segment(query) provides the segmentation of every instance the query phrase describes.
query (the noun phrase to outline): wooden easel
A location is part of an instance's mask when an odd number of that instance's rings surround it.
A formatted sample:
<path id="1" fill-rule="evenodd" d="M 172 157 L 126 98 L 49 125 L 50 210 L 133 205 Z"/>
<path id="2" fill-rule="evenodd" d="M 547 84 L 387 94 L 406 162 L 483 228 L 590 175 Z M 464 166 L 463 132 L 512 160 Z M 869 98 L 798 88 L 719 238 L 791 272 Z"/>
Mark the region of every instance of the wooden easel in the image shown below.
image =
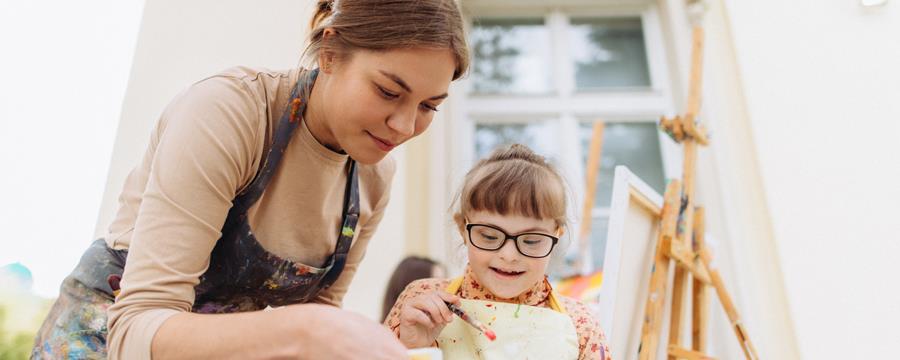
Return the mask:
<path id="1" fill-rule="evenodd" d="M 713 359 L 703 353 L 708 341 L 708 307 L 707 286 L 714 287 L 728 317 L 746 358 L 752 360 L 759 359 L 719 274 L 711 265 L 712 257 L 704 242 L 704 208 L 694 206 L 695 195 L 694 179 L 698 145 L 707 145 L 709 140 L 706 129 L 696 123 L 696 116 L 699 112 L 704 34 L 702 27 L 696 26 L 693 30 L 692 60 L 687 109 L 686 114 L 670 118 L 662 117 L 659 126 L 675 141 L 683 145 L 684 153 L 683 181 L 672 180 L 666 188 L 659 233 L 641 337 L 639 360 L 655 359 L 659 343 L 670 261 L 674 261 L 676 265 L 672 290 L 673 297 L 667 354 L 669 359 Z M 682 309 L 684 305 L 684 295 L 688 281 L 693 281 L 692 306 L 692 343 L 688 349 L 680 345 L 682 325 Z"/>
<path id="2" fill-rule="evenodd" d="M 586 262 L 590 257 L 589 247 L 592 218 L 592 213 L 597 187 L 597 178 L 599 173 L 605 123 L 601 120 L 593 122 L 592 133 L 587 161 L 585 168 L 587 171 L 587 180 L 585 190 L 585 201 L 582 207 L 582 221 L 579 226 L 577 247 L 582 255 L 576 258 L 574 267 L 575 269 L 575 276 L 586 275 L 591 272 L 585 270 L 592 265 Z"/>

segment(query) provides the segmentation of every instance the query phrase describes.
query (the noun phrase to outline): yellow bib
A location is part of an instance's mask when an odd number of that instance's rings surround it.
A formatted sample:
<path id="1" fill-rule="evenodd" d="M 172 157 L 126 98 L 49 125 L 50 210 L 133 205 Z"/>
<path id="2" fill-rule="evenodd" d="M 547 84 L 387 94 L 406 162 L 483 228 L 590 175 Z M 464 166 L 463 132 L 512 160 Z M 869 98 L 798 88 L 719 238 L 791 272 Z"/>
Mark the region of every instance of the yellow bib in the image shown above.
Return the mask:
<path id="1" fill-rule="evenodd" d="M 437 340 L 445 360 L 470 359 L 497 360 L 510 359 L 577 359 L 579 353 L 578 340 L 576 330 L 564 307 L 551 290 L 549 301 L 552 308 L 545 308 L 533 306 L 490 301 L 462 299 L 460 308 L 492 329 L 497 337 L 495 341 L 491 341 L 478 330 L 457 317 L 442 330 Z M 451 282 L 446 291 L 454 295 L 460 287 L 463 278 L 457 278 Z"/>

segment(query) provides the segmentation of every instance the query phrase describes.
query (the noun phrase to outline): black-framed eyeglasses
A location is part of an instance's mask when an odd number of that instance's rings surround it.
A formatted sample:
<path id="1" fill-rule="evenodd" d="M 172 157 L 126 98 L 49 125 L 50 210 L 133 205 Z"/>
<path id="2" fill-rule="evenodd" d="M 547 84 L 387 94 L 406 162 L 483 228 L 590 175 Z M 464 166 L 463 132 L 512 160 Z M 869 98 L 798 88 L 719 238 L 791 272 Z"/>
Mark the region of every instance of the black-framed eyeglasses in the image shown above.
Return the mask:
<path id="1" fill-rule="evenodd" d="M 550 235 L 539 233 L 522 233 L 514 235 L 507 234 L 505 231 L 495 226 L 483 224 L 466 224 L 466 228 L 470 243 L 478 249 L 490 251 L 496 251 L 502 248 L 505 244 L 507 240 L 513 240 L 516 248 L 519 253 L 527 257 L 534 258 L 543 258 L 549 255 L 559 240 L 558 238 Z"/>

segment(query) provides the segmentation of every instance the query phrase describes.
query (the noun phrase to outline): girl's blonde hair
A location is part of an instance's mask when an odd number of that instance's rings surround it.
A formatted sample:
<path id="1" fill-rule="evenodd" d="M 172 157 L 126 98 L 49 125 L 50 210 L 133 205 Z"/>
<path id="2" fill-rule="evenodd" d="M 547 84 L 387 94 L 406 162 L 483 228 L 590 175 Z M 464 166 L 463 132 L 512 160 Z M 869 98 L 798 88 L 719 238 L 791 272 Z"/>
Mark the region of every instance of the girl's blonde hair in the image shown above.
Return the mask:
<path id="1" fill-rule="evenodd" d="M 496 150 L 488 157 L 479 161 L 467 174 L 457 200 L 458 206 L 453 216 L 458 226 L 462 226 L 468 214 L 474 211 L 486 211 L 504 215 L 518 215 L 538 219 L 553 219 L 560 230 L 567 226 L 567 200 L 564 180 L 554 167 L 542 156 L 535 153 L 525 145 L 514 144 Z"/>
<path id="2" fill-rule="evenodd" d="M 456 0 L 319 0 L 310 25 L 311 29 L 307 46 L 303 58 L 308 61 L 315 59 L 321 51 L 329 51 L 338 58 L 346 57 L 356 50 L 384 51 L 394 49 L 423 47 L 421 48 L 450 49 L 456 61 L 453 81 L 464 75 L 469 65 L 469 55 L 461 13 Z M 326 38 L 324 33 L 327 28 L 333 29 L 337 35 Z"/>

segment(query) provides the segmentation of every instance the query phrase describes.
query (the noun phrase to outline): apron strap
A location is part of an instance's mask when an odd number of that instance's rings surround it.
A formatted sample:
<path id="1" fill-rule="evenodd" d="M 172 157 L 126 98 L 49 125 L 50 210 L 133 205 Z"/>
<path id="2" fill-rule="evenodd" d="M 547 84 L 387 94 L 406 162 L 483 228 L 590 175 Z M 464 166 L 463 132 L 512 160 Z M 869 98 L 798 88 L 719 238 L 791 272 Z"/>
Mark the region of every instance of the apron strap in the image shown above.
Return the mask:
<path id="1" fill-rule="evenodd" d="M 294 116 L 305 111 L 309 94 L 318 74 L 318 68 L 305 73 L 301 74 L 290 95 L 289 104 L 284 111 L 278 123 L 272 144 L 253 180 L 242 192 L 235 197 L 231 211 L 238 216 L 243 215 L 260 198 L 278 167 L 283 154 L 289 143 L 295 130 L 299 127 L 301 121 L 295 121 Z M 296 109 L 293 105 L 295 99 L 300 99 Z"/>
<path id="2" fill-rule="evenodd" d="M 451 294 L 456 294 L 458 291 L 461 285 L 463 280 L 463 276 L 461 276 L 451 280 L 445 291 Z"/>
<path id="3" fill-rule="evenodd" d="M 548 299 L 550 307 L 554 310 L 564 315 L 568 315 L 567 310 L 562 302 L 559 300 L 555 290 L 554 291 L 552 287 L 547 279 L 545 278 L 546 287 L 547 285 L 551 290 Z M 456 294 L 459 290 L 463 281 L 463 277 L 461 276 L 451 280 L 445 291 L 451 294 Z"/>
<path id="4" fill-rule="evenodd" d="M 557 292 L 550 287 L 551 290 L 549 295 L 549 299 L 550 307 L 554 310 L 564 315 L 568 315 L 567 310 L 565 306 L 558 298 Z M 547 282 L 547 286 L 551 286 L 549 282 L 545 277 L 545 282 Z"/>
<path id="5" fill-rule="evenodd" d="M 349 164 L 348 180 L 345 188 L 345 192 L 343 208 L 342 223 L 334 253 L 329 262 L 328 270 L 323 280 L 318 286 L 322 289 L 327 289 L 336 282 L 345 266 L 348 255 L 356 230 L 359 217 L 360 202 L 357 169 L 357 164 L 354 160 L 350 159 Z"/>
<path id="6" fill-rule="evenodd" d="M 258 201 L 275 173 L 294 132 L 303 120 L 302 115 L 307 107 L 309 95 L 319 72 L 318 68 L 305 73 L 301 74 L 291 93 L 289 101 L 278 124 L 273 142 L 259 170 L 250 184 L 244 191 L 235 197 L 222 232 L 230 231 L 232 227 L 238 225 L 246 220 L 247 210 Z M 342 216 L 342 222 L 334 252 L 329 258 L 325 266 L 328 270 L 323 279 L 317 286 L 321 289 L 327 289 L 336 281 L 344 268 L 357 226 L 360 206 L 358 185 L 357 164 L 351 157 L 349 161 L 348 179 L 346 184 Z"/>

